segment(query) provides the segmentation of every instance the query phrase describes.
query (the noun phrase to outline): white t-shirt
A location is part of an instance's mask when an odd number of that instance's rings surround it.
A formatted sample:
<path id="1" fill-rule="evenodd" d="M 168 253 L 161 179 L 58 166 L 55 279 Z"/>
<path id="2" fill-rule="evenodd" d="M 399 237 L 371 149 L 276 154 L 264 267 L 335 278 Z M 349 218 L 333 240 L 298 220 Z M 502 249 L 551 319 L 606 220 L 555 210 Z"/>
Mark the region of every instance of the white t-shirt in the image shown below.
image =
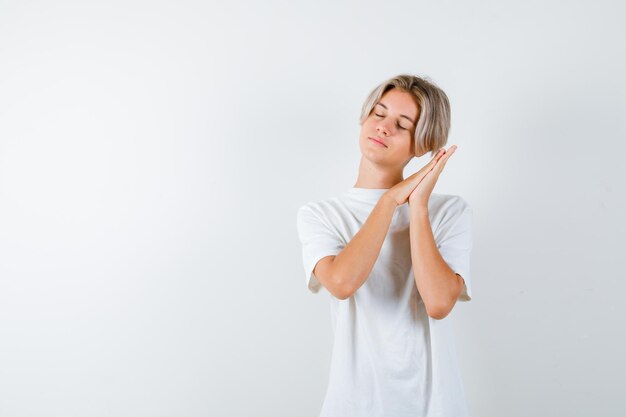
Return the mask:
<path id="1" fill-rule="evenodd" d="M 409 239 L 410 211 L 409 203 L 396 208 L 381 251 L 367 280 L 352 296 L 344 300 L 330 296 L 331 317 L 334 336 L 329 381 L 320 417 L 459 417 L 468 416 L 462 380 L 458 370 L 451 314 L 440 320 L 429 318 L 414 281 Z M 370 189 L 353 187 L 337 197 L 322 201 L 310 202 L 299 208 L 297 218 L 298 233 L 302 246 L 303 261 L 307 288 L 315 294 L 323 287 L 313 273 L 315 265 L 324 257 L 338 254 L 359 230 L 386 189 Z M 471 297 L 470 252 L 472 247 L 471 208 L 462 197 L 432 193 L 428 203 L 430 221 L 437 247 L 446 263 L 465 280 L 465 288 L 459 297 L 459 301 L 469 301 Z"/>

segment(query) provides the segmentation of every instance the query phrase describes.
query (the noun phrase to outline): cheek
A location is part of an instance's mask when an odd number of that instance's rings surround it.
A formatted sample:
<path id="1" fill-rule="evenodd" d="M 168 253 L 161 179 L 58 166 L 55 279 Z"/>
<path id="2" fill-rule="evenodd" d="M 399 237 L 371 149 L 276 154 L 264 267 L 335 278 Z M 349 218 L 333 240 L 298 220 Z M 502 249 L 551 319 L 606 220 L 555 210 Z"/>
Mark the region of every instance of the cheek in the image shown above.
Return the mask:
<path id="1" fill-rule="evenodd" d="M 412 136 L 408 134 L 408 138 L 406 140 L 406 147 L 409 152 L 413 152 L 414 148 L 414 141 Z"/>
<path id="2" fill-rule="evenodd" d="M 368 121 L 365 121 L 361 127 L 361 131 L 363 136 L 368 136 L 372 131 L 373 130 L 372 123 Z"/>

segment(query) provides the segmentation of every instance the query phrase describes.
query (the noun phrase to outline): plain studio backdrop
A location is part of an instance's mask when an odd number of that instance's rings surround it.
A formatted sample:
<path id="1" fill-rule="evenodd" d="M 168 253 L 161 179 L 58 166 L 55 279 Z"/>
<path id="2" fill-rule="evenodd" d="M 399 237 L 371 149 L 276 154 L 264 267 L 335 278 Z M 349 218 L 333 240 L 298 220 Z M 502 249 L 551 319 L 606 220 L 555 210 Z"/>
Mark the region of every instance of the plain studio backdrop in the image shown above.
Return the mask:
<path id="1" fill-rule="evenodd" d="M 296 224 L 296 209 L 309 201 L 333 197 L 355 184 L 360 156 L 358 119 L 363 101 L 375 85 L 402 72 L 430 77 L 450 96 L 453 126 L 448 144 L 460 147 L 447 163 L 434 192 L 461 195 L 474 207 L 473 301 L 457 304 L 448 319 L 454 322 L 458 354 L 471 416 L 624 416 L 626 409 L 622 394 L 626 375 L 624 319 L 626 209 L 624 168 L 626 75 L 624 5 L 619 1 L 343 2 L 177 2 L 125 1 L 105 2 L 0 1 L 0 416 L 5 417 L 50 416 L 318 416 L 327 387 L 332 340 L 328 292 L 310 293 L 306 288 Z M 406 177 L 419 169 L 430 157 L 423 157 L 407 166 Z"/>

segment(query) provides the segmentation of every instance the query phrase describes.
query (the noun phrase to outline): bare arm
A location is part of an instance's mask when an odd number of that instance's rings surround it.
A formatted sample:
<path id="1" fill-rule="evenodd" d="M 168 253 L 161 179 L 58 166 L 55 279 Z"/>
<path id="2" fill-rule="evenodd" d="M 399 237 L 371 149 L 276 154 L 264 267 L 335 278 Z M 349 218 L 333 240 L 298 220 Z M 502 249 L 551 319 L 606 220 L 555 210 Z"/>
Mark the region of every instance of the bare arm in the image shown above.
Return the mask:
<path id="1" fill-rule="evenodd" d="M 390 225 L 396 207 L 407 202 L 409 196 L 426 175 L 431 171 L 443 154 L 441 149 L 422 169 L 395 185 L 383 194 L 371 212 L 361 228 L 339 254 L 321 259 L 314 268 L 314 274 L 322 284 L 335 296 L 340 299 L 347 299 L 359 289 L 367 279 L 378 257 Z"/>
<path id="2" fill-rule="evenodd" d="M 389 228 L 397 203 L 389 194 L 385 193 L 379 200 L 360 229 L 337 256 L 324 258 L 316 265 L 314 271 L 315 275 L 329 291 L 339 299 L 349 298 L 367 279 L 378 257 Z"/>
<path id="3" fill-rule="evenodd" d="M 426 308 L 428 315 L 435 319 L 442 319 L 446 317 L 455 305 L 457 299 L 463 288 L 464 280 L 450 268 L 440 254 L 433 236 L 427 208 L 410 206 L 410 233 L 411 255 L 415 282 Z"/>

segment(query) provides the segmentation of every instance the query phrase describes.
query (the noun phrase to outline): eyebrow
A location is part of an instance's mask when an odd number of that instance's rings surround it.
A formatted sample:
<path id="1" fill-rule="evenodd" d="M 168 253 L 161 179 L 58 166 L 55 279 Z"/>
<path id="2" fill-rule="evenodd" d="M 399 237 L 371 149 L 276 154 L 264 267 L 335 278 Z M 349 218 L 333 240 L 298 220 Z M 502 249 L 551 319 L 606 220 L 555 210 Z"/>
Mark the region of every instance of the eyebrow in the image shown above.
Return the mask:
<path id="1" fill-rule="evenodd" d="M 415 125 L 415 123 L 412 119 L 405 115 L 400 115 L 400 116 L 405 118 L 411 122 L 411 123 Z M 383 107 L 388 110 L 387 106 L 386 106 L 380 102 L 379 102 L 375 105 L 379 105 Z"/>

